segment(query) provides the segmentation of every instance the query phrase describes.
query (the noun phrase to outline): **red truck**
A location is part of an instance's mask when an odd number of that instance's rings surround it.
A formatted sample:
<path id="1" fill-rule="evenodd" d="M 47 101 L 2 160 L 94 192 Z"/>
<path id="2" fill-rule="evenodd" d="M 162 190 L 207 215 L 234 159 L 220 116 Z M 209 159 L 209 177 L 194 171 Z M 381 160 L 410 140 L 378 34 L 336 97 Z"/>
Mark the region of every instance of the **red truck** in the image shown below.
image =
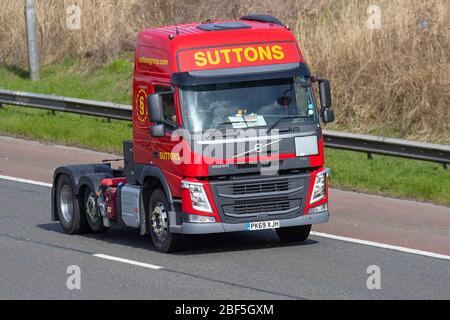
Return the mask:
<path id="1" fill-rule="evenodd" d="M 115 225 L 136 228 L 143 235 L 150 235 L 156 249 L 161 252 L 173 252 L 181 249 L 190 235 L 275 229 L 282 241 L 302 241 L 308 238 L 312 225 L 329 221 L 328 200 L 328 169 L 324 167 L 324 147 L 321 124 L 334 121 L 329 81 L 311 75 L 295 38 L 287 26 L 274 17 L 266 15 L 249 15 L 238 20 L 197 23 L 148 29 L 140 33 L 137 40 L 133 86 L 133 140 L 123 143 L 124 169 L 113 169 L 110 163 L 63 166 L 55 170 L 52 194 L 52 221 L 59 221 L 65 233 L 102 232 Z M 313 83 L 318 83 L 321 107 L 317 106 L 313 90 Z"/>

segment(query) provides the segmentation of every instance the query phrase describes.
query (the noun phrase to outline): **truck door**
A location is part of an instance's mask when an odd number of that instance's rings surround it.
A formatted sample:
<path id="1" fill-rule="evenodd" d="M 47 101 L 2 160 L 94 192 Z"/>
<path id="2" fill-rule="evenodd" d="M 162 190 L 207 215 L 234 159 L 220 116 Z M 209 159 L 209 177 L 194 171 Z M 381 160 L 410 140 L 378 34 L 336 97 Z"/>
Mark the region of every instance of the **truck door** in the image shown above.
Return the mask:
<path id="1" fill-rule="evenodd" d="M 151 137 L 151 144 L 150 144 L 152 159 L 153 163 L 162 170 L 168 182 L 173 196 L 177 197 L 181 196 L 179 186 L 182 178 L 180 166 L 175 163 L 175 162 L 180 160 L 180 155 L 173 152 L 174 148 L 179 141 L 172 141 L 172 135 L 173 131 L 180 127 L 181 123 L 180 118 L 179 108 L 176 107 L 176 97 L 172 87 L 165 85 L 155 85 L 153 87 L 153 93 L 159 93 L 162 97 L 163 102 L 164 116 L 166 123 L 166 135 L 163 137 Z"/>

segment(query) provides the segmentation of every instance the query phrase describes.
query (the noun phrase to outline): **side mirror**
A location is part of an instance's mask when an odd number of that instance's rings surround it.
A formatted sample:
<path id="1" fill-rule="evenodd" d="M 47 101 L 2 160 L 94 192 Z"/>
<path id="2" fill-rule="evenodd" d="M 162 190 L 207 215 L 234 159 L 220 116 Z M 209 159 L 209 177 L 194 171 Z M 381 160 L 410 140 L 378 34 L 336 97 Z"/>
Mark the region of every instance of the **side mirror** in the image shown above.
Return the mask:
<path id="1" fill-rule="evenodd" d="M 320 79 L 319 81 L 320 99 L 321 103 L 321 107 L 322 109 L 331 108 L 332 104 L 331 99 L 331 95 L 330 84 L 328 80 L 324 79 Z"/>
<path id="2" fill-rule="evenodd" d="M 164 122 L 163 104 L 162 100 L 162 96 L 158 94 L 153 94 L 148 97 L 149 121 L 153 122 L 158 123 Z"/>
<path id="3" fill-rule="evenodd" d="M 150 132 L 151 136 L 156 138 L 165 136 L 165 131 L 164 116 L 163 109 L 162 96 L 158 94 L 153 94 L 148 97 L 149 120 L 156 123 L 150 128 Z"/>
<path id="4" fill-rule="evenodd" d="M 166 129 L 164 124 L 159 124 L 152 126 L 150 129 L 151 136 L 156 138 L 160 137 L 164 137 L 165 135 Z"/>
<path id="5" fill-rule="evenodd" d="M 330 108 L 324 108 L 322 112 L 322 119 L 324 123 L 330 123 L 334 122 L 335 118 L 334 111 Z"/>

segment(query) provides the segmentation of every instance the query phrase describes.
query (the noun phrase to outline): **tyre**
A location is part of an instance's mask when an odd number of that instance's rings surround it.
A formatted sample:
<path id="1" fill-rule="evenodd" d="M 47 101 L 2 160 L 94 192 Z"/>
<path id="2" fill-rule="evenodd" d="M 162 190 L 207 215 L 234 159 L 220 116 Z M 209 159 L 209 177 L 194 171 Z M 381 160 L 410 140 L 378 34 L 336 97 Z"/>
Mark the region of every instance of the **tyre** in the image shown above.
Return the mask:
<path id="1" fill-rule="evenodd" d="M 183 235 L 171 233 L 169 227 L 169 205 L 164 192 L 159 189 L 157 189 L 152 192 L 149 203 L 149 227 L 152 240 L 156 250 L 160 252 L 167 253 L 183 250 L 185 241 Z"/>
<path id="2" fill-rule="evenodd" d="M 93 232 L 103 232 L 107 230 L 103 225 L 103 220 L 100 213 L 97 203 L 97 199 L 96 195 L 94 191 L 88 187 L 86 187 L 83 196 L 83 204 L 81 208 L 82 214 L 85 215 L 88 224 L 90 228 Z"/>
<path id="3" fill-rule="evenodd" d="M 277 233 L 280 239 L 281 240 L 285 242 L 300 242 L 304 241 L 309 237 L 311 229 L 311 225 L 307 225 L 305 226 L 289 227 L 285 228 L 277 229 Z"/>
<path id="4" fill-rule="evenodd" d="M 80 213 L 80 205 L 79 200 L 76 194 L 70 178 L 66 175 L 61 175 L 57 181 L 56 190 L 56 208 L 60 223 L 65 233 L 73 235 L 74 234 L 84 233 L 89 231 L 89 227 L 87 223 L 85 215 Z"/>

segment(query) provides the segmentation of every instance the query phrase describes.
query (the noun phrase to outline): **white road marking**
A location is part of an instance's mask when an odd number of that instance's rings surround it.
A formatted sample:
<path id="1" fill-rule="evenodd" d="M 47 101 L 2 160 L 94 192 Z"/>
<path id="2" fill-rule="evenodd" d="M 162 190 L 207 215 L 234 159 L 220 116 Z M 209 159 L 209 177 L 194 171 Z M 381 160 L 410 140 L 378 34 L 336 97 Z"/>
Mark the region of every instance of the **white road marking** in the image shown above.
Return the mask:
<path id="1" fill-rule="evenodd" d="M 369 246 L 397 251 L 419 255 L 446 260 L 450 260 L 450 256 L 435 253 L 431 252 L 414 249 L 386 244 L 375 242 L 369 241 L 340 236 L 317 232 L 311 232 L 311 235 L 336 240 L 354 243 Z"/>
<path id="2" fill-rule="evenodd" d="M 7 176 L 0 175 L 0 179 L 16 182 L 23 183 L 40 186 L 52 188 L 52 184 L 42 182 L 38 181 L 30 180 L 26 179 L 18 178 Z"/>
<path id="3" fill-rule="evenodd" d="M 311 235 L 336 240 L 359 244 L 369 246 L 403 252 L 418 255 L 446 260 L 450 260 L 450 256 L 435 253 L 431 252 L 414 249 L 386 244 L 364 240 L 346 237 L 323 233 L 317 232 L 311 232 Z M 94 256 L 105 259 L 117 261 L 132 264 L 149 268 L 154 269 L 161 269 L 162 267 L 152 265 L 134 261 L 100 254 L 95 254 Z M 52 184 L 31 180 L 0 175 L 0 179 L 29 184 L 47 187 L 52 187 Z"/>
<path id="4" fill-rule="evenodd" d="M 133 265 L 151 269 L 156 270 L 163 269 L 163 267 L 145 263 L 127 259 L 120 258 L 118 257 L 101 254 L 95 254 L 92 256 L 104 259 L 113 261 L 120 262 Z"/>

